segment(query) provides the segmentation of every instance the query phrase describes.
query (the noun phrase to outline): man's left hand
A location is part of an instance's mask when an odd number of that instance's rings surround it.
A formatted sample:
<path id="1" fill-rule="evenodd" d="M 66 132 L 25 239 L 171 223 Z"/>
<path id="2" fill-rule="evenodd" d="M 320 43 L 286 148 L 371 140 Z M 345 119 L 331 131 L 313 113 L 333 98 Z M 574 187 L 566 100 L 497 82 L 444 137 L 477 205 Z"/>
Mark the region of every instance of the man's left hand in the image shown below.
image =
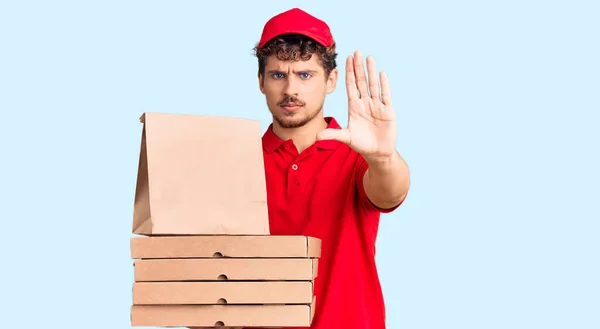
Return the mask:
<path id="1" fill-rule="evenodd" d="M 388 78 L 384 72 L 377 73 L 374 59 L 368 55 L 366 59 L 368 78 L 363 65 L 362 54 L 356 50 L 353 56 L 349 56 L 346 61 L 346 86 L 348 98 L 348 127 L 343 129 L 326 129 L 317 134 L 317 140 L 336 140 L 344 143 L 363 156 L 368 161 L 383 161 L 388 159 L 396 153 L 397 126 L 395 111 L 393 107 L 390 88 Z M 379 79 L 381 84 L 379 88 Z"/>

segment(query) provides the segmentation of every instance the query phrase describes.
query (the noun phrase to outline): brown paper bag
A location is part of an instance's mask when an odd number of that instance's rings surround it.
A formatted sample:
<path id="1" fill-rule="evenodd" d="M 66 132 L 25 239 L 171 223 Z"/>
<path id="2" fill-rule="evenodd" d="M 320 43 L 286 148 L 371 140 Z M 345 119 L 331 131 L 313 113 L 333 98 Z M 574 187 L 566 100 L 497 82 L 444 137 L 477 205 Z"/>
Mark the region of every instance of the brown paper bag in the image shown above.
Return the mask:
<path id="1" fill-rule="evenodd" d="M 224 234 L 265 235 L 269 234 L 265 176 L 262 149 L 260 125 L 258 121 L 234 118 L 185 114 L 144 113 L 140 119 L 143 124 L 140 155 L 134 208 L 133 233 L 147 235 L 219 235 Z"/>

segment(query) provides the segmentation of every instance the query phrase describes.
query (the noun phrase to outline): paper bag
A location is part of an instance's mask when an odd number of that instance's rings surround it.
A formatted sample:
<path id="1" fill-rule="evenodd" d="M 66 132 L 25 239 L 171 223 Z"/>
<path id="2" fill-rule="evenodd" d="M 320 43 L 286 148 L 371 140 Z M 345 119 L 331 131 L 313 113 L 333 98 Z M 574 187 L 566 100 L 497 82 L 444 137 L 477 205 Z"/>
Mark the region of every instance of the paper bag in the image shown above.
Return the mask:
<path id="1" fill-rule="evenodd" d="M 140 119 L 143 124 L 133 219 L 133 233 L 147 235 L 269 235 L 265 177 L 260 126 L 258 121 L 236 118 L 184 114 L 144 113 Z"/>

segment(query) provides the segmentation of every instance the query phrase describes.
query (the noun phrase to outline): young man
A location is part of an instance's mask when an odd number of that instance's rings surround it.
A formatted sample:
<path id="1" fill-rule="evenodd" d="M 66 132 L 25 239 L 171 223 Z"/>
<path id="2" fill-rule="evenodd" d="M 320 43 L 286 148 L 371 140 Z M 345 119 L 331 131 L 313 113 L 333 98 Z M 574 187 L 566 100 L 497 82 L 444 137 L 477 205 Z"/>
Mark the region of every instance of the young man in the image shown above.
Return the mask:
<path id="1" fill-rule="evenodd" d="M 272 17 L 266 24 L 260 41 L 255 50 L 259 65 L 258 80 L 260 90 L 265 96 L 273 121 L 262 138 L 267 184 L 270 228 L 273 235 L 303 235 L 316 237 L 322 240 L 322 254 L 315 286 L 316 306 L 312 329 L 385 329 L 384 301 L 375 262 L 375 242 L 381 213 L 394 211 L 404 200 L 409 188 L 409 172 L 405 162 L 396 150 L 397 126 L 388 80 L 384 73 L 377 74 L 374 59 L 366 57 L 367 68 L 365 72 L 361 53 L 357 51 L 346 59 L 346 86 L 348 98 L 348 127 L 342 129 L 333 117 L 324 117 L 323 106 L 326 95 L 334 91 L 338 77 L 335 43 L 327 24 L 302 10 L 295 8 Z"/>

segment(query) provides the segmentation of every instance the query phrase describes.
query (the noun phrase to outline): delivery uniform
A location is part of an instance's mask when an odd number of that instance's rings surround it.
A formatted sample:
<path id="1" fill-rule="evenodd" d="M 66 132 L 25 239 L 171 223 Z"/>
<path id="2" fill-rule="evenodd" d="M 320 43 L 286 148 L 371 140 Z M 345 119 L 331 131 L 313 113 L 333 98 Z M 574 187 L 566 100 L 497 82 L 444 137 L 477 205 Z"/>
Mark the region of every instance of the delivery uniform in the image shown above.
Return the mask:
<path id="1" fill-rule="evenodd" d="M 270 230 L 272 235 L 300 235 L 316 237 L 322 240 L 321 255 L 318 265 L 318 275 L 315 282 L 316 309 L 311 329 L 385 329 L 385 311 L 383 297 L 375 261 L 375 244 L 381 212 L 388 212 L 396 209 L 380 209 L 370 202 L 363 188 L 363 176 L 368 167 L 362 156 L 343 143 L 331 140 L 318 141 L 299 154 L 292 140 L 283 141 L 273 133 L 271 124 L 262 138 L 265 166 Z M 327 116 L 328 128 L 341 128 L 335 119 Z"/>
<path id="2" fill-rule="evenodd" d="M 271 124 L 262 138 L 267 190 L 267 197 L 270 231 L 271 235 L 303 235 L 322 239 L 321 256 L 318 262 L 318 275 L 315 279 L 314 293 L 316 306 L 311 329 L 385 329 L 385 310 L 383 296 L 375 261 L 375 246 L 381 212 L 392 212 L 397 206 L 391 209 L 380 209 L 370 202 L 363 187 L 363 177 L 368 167 L 363 157 L 345 144 L 334 140 L 319 140 L 300 154 L 292 140 L 282 140 L 273 133 Z M 299 9 L 295 8 L 273 16 L 265 25 L 257 47 L 262 48 L 267 42 L 279 35 L 293 33 L 306 35 L 327 48 L 335 43 L 327 23 Z M 333 117 L 326 117 L 328 128 L 341 129 Z"/>

